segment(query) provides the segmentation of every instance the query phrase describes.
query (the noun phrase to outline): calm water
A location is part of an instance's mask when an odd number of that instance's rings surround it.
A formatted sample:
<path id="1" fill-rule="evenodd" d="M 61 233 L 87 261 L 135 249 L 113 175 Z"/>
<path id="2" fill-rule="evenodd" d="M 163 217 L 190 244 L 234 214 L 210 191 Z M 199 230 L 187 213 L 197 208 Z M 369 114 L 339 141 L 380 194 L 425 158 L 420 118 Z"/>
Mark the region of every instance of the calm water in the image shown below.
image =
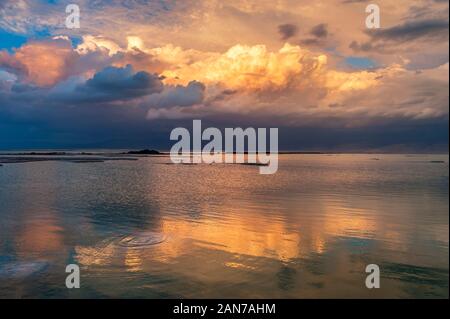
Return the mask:
<path id="1" fill-rule="evenodd" d="M 125 298 L 217 298 L 303 298 L 354 297 L 425 298 L 448 297 L 449 263 L 449 155 L 281 155 L 279 173 L 269 176 L 258 175 L 258 167 L 234 165 L 166 165 L 168 158 L 143 158 L 135 162 L 78 163 L 58 162 L 39 162 L 20 164 L 6 164 L 0 168 L 0 297 Z M 370 290 L 365 287 L 365 266 L 373 262 L 381 268 L 381 289 Z M 81 289 L 65 289 L 65 265 L 77 263 L 81 269 Z"/>

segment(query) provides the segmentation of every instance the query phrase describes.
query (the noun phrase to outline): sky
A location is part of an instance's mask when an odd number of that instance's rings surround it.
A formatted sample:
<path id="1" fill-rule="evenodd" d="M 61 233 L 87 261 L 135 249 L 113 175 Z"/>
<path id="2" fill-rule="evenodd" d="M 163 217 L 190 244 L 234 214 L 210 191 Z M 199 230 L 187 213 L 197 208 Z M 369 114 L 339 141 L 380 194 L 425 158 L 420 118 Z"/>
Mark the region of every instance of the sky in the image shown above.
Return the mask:
<path id="1" fill-rule="evenodd" d="M 448 152 L 449 86 L 449 5 L 447 0 L 226 0 L 94 0 L 88 1 L 0 0 L 0 150 L 29 149 L 154 148 L 167 151 L 173 143 L 169 138 L 171 130 L 177 127 L 192 128 L 192 119 L 201 119 L 204 127 L 279 127 L 279 145 L 282 150 L 413 152 Z M 373 30 L 366 27 L 366 5 L 374 3 L 380 7 L 381 27 Z M 77 4 L 80 9 L 80 29 L 70 29 L 65 26 L 67 4 Z"/>

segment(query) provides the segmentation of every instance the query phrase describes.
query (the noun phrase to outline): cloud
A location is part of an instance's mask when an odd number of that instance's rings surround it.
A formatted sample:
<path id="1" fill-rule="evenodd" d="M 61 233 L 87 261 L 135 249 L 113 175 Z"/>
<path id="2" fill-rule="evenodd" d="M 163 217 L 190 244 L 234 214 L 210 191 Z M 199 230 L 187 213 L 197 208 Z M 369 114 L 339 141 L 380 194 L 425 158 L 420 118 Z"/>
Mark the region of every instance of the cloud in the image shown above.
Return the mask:
<path id="1" fill-rule="evenodd" d="M 424 20 L 418 21 L 407 22 L 403 24 L 384 29 L 374 29 L 367 32 L 373 40 L 377 41 L 381 40 L 394 41 L 398 41 L 402 42 L 407 41 L 412 41 L 419 38 L 436 39 L 448 38 L 449 30 L 449 22 L 442 20 Z"/>
<path id="2" fill-rule="evenodd" d="M 17 101 L 27 101 L 32 105 L 44 103 L 57 107 L 62 104 L 75 106 L 86 105 L 95 108 L 101 105 L 144 109 L 147 119 L 174 119 L 194 117 L 205 118 L 220 118 L 227 114 L 270 120 L 299 125 L 312 121 L 318 123 L 328 118 L 341 119 L 333 122 L 343 125 L 360 125 L 381 118 L 406 118 L 415 119 L 443 117 L 448 113 L 445 100 L 448 78 L 440 72 L 445 66 L 433 70 L 441 75 L 437 78 L 432 73 L 409 71 L 398 64 L 371 70 L 339 70 L 329 63 L 328 56 L 295 45 L 285 44 L 278 50 L 272 51 L 264 45 L 236 45 L 221 53 L 200 51 L 168 45 L 161 47 L 148 48 L 137 37 L 128 42 L 135 45 L 120 46 L 110 40 L 86 37 L 87 43 L 81 43 L 75 50 L 65 38 L 28 43 L 11 55 L 4 52 L 0 57 L 3 63 L 20 75 L 15 84 L 2 85 L 5 95 Z M 58 63 L 46 65 L 50 71 L 46 78 L 35 77 L 37 70 L 28 64 L 22 72 L 22 55 L 31 54 L 30 47 L 44 48 L 35 51 L 34 61 L 48 59 L 53 53 Z M 325 27 L 316 27 L 312 33 L 325 38 Z M 415 96 L 419 86 L 428 90 L 423 96 Z M 106 46 L 116 48 L 112 53 Z"/>
<path id="3" fill-rule="evenodd" d="M 370 1 L 368 0 L 345 0 L 341 2 L 347 4 L 356 3 L 364 3 Z"/>
<path id="4" fill-rule="evenodd" d="M 369 31 L 363 26 L 366 17 L 364 0 L 350 5 L 342 5 L 343 0 L 316 1 L 300 0 L 228 0 L 142 1 L 78 1 L 82 15 L 82 29 L 74 31 L 64 28 L 65 2 L 51 1 L 0 1 L 0 27 L 10 33 L 21 34 L 31 40 L 14 51 L 10 46 L 0 53 L 0 129 L 11 124 L 18 135 L 46 126 L 48 136 L 76 136 L 91 139 L 96 135 L 108 141 L 113 130 L 118 135 L 131 134 L 128 141 L 141 138 L 148 128 L 168 123 L 164 120 L 200 118 L 231 124 L 263 123 L 288 128 L 315 127 L 340 128 L 373 127 L 395 123 L 414 126 L 418 123 L 448 123 L 448 4 L 441 1 L 417 0 L 386 0 L 381 4 L 383 29 Z M 374 62 L 372 69 L 366 64 L 355 70 L 343 64 L 350 58 Z M 280 38 L 292 42 L 280 46 Z M 146 119 L 154 119 L 150 126 Z"/>
<path id="5" fill-rule="evenodd" d="M 312 74 L 320 69 L 326 61 L 326 55 L 314 55 L 310 51 L 286 43 L 278 52 L 270 52 L 265 45 L 248 46 L 238 45 L 232 47 L 222 54 L 207 55 L 189 63 L 183 63 L 162 73 L 166 78 L 166 82 L 173 83 L 186 84 L 194 80 L 199 81 L 207 85 L 217 85 L 232 90 L 262 92 L 267 91 L 279 91 L 300 85 Z"/>
<path id="6" fill-rule="evenodd" d="M 151 54 L 145 53 L 135 49 L 128 50 L 122 48 L 113 41 L 100 37 L 87 36 L 83 37 L 83 42 L 74 49 L 71 40 L 64 36 L 56 36 L 49 39 L 30 41 L 16 50 L 12 54 L 5 51 L 0 51 L 0 67 L 14 73 L 26 82 L 40 86 L 47 87 L 53 86 L 73 76 L 83 76 L 87 78 L 108 66 L 124 67 L 130 63 L 138 69 L 154 72 L 162 71 L 161 64 L 155 60 Z"/>
<path id="7" fill-rule="evenodd" d="M 297 35 L 298 31 L 298 27 L 294 24 L 283 24 L 278 26 L 278 31 L 281 36 L 281 39 L 284 41 L 288 40 L 288 39 Z"/>
<path id="8" fill-rule="evenodd" d="M 333 48 L 335 55 L 350 55 L 356 53 L 348 44 L 353 41 L 362 48 L 367 48 L 369 37 L 364 26 L 366 15 L 364 9 L 366 4 L 362 2 L 342 6 L 343 0 L 318 1 L 313 3 L 307 0 L 283 0 L 275 2 L 266 0 L 230 0 L 225 3 L 219 0 L 149 1 L 97 1 L 79 0 L 78 3 L 82 11 L 83 28 L 76 31 L 77 36 L 89 36 L 114 42 L 122 48 L 127 48 L 126 38 L 131 35 L 138 36 L 145 44 L 157 47 L 163 47 L 168 44 L 204 52 L 221 52 L 237 44 L 250 45 L 261 43 L 272 49 L 279 44 L 278 27 L 286 23 L 293 24 L 302 23 L 299 43 L 304 46 L 310 46 L 323 52 L 324 48 Z M 51 2 L 26 0 L 14 1 L 6 1 L 6 8 L 0 18 L 5 30 L 21 32 L 33 37 L 46 33 L 53 35 L 75 35 L 72 31 L 65 28 L 63 23 L 65 17 L 64 2 Z M 448 4 L 442 1 L 420 0 L 384 0 L 381 4 L 383 28 L 388 28 L 403 21 L 416 21 L 414 10 L 421 15 L 421 20 L 439 19 L 443 20 L 448 19 Z M 437 43 L 431 48 L 418 39 L 408 43 L 384 48 L 380 47 L 370 50 L 371 58 L 378 60 L 383 65 L 398 63 L 405 54 L 410 61 L 416 61 L 425 52 L 442 55 L 448 40 Z M 311 34 L 308 31 L 325 21 L 329 30 L 337 30 L 322 39 Z"/>
<path id="9" fill-rule="evenodd" d="M 302 45 L 311 46 L 316 46 L 323 43 L 324 41 L 328 36 L 328 25 L 323 23 L 321 23 L 311 28 L 310 32 L 308 33 L 313 37 L 306 38 L 301 40 L 300 42 Z"/>
<path id="10" fill-rule="evenodd" d="M 77 79 L 63 83 L 56 87 L 52 90 L 50 98 L 54 98 L 76 104 L 80 102 L 89 103 L 102 103 L 109 102 L 126 101 L 153 94 L 162 92 L 164 87 L 160 77 L 156 74 L 150 74 L 144 71 L 134 72 L 131 64 L 123 68 L 117 67 L 108 67 L 97 73 L 90 79 L 83 83 L 77 83 Z"/>
<path id="11" fill-rule="evenodd" d="M 144 102 L 151 107 L 162 108 L 166 108 L 176 106 L 184 107 L 199 104 L 203 102 L 206 88 L 202 83 L 195 81 L 191 81 L 187 86 L 183 86 L 179 85 L 175 86 L 167 86 L 164 91 L 159 94 L 154 94 L 150 96 L 148 100 Z"/>
<path id="12" fill-rule="evenodd" d="M 15 81 L 16 79 L 16 78 L 13 74 L 6 71 L 4 71 L 0 70 L 0 81 Z"/>
<path id="13" fill-rule="evenodd" d="M 64 19 L 61 19 L 61 13 L 64 13 L 65 5 L 62 3 L 57 6 L 50 6 L 40 1 L 20 0 L 2 0 L 0 8 L 0 28 L 11 31 L 15 33 L 22 33 L 22 34 L 34 32 L 38 33 L 47 30 L 48 28 L 63 27 Z"/>
<path id="14" fill-rule="evenodd" d="M 122 50 L 118 44 L 113 41 L 102 36 L 86 35 L 82 37 L 82 43 L 77 46 L 76 50 L 81 54 L 86 54 L 90 52 L 93 52 L 101 50 L 106 50 L 107 54 L 111 56 Z"/>
<path id="15" fill-rule="evenodd" d="M 15 50 L 13 56 L 5 52 L 0 52 L 0 65 L 10 70 L 12 70 L 28 82 L 43 86 L 51 86 L 64 79 L 70 75 L 72 67 L 77 55 L 72 49 L 70 42 L 64 39 L 52 39 L 43 41 L 32 41 Z"/>
<path id="16" fill-rule="evenodd" d="M 304 125 L 333 126 L 339 125 L 352 127 L 370 125 L 384 120 L 399 119 L 421 120 L 448 116 L 448 85 L 447 64 L 431 70 L 418 73 L 395 64 L 388 67 L 365 71 L 346 71 L 334 70 L 328 66 L 326 56 L 314 54 L 308 50 L 286 44 L 283 48 L 276 52 L 271 52 L 262 46 L 248 47 L 239 46 L 232 48 L 223 54 L 194 62 L 189 65 L 178 65 L 175 73 L 166 73 L 167 81 L 178 81 L 182 83 L 194 79 L 201 79 L 206 86 L 204 102 L 190 107 L 167 106 L 160 109 L 152 108 L 147 115 L 149 119 L 218 118 L 232 117 L 238 115 L 284 125 L 300 126 Z M 232 94 L 224 95 L 220 88 L 227 88 Z M 334 119 L 329 122 L 325 119 Z"/>
<path id="17" fill-rule="evenodd" d="M 359 43 L 356 41 L 350 42 L 350 47 L 355 51 L 381 51 L 397 47 L 403 44 L 410 44 L 417 40 L 428 42 L 445 41 L 449 35 L 449 24 L 448 20 L 427 20 L 411 21 L 388 28 L 375 29 L 366 31 L 366 33 L 370 38 L 369 42 Z"/>
<path id="18" fill-rule="evenodd" d="M 328 28 L 327 24 L 322 23 L 315 26 L 311 29 L 310 33 L 314 36 L 318 38 L 324 38 L 328 36 Z"/>
<path id="19" fill-rule="evenodd" d="M 4 51 L 0 51 L 0 68 L 2 68 L 13 73 L 18 74 L 26 74 L 27 71 L 26 66 L 9 54 L 8 52 Z"/>

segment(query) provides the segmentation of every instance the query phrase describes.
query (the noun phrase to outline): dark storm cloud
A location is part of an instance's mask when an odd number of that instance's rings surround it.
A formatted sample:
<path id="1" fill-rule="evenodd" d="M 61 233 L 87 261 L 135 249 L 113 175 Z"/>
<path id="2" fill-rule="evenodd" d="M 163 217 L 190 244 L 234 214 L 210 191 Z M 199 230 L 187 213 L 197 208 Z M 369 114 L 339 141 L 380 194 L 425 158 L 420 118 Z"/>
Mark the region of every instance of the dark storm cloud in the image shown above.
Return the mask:
<path id="1" fill-rule="evenodd" d="M 310 34 L 318 38 L 324 38 L 328 36 L 328 28 L 327 24 L 318 24 L 311 29 Z"/>
<path id="2" fill-rule="evenodd" d="M 78 103 L 82 102 L 93 103 L 99 103 L 130 100 L 149 95 L 162 92 L 164 87 L 161 77 L 156 74 L 150 74 L 144 71 L 134 72 L 130 64 L 123 68 L 113 67 L 108 67 L 97 73 L 90 79 L 83 83 L 74 85 L 73 78 L 61 83 L 51 90 L 50 97 L 60 101 L 65 101 L 68 103 Z"/>
<path id="3" fill-rule="evenodd" d="M 292 24 L 283 24 L 278 26 L 278 31 L 281 36 L 281 37 L 282 40 L 286 40 L 298 34 L 298 28 L 296 25 Z"/>
<path id="4" fill-rule="evenodd" d="M 449 30 L 449 22 L 442 20 L 423 20 L 421 21 L 415 21 L 409 22 L 389 28 L 383 29 L 374 29 L 367 32 L 373 40 L 377 40 L 398 41 L 402 42 L 415 40 L 421 38 L 430 38 L 437 39 L 448 38 Z"/>
<path id="5" fill-rule="evenodd" d="M 143 71 L 134 73 L 130 64 L 124 68 L 108 67 L 99 73 L 95 74 L 93 78 L 88 80 L 85 85 L 77 88 L 77 91 L 82 92 L 90 96 L 94 96 L 98 95 L 110 97 L 113 99 L 119 98 L 126 99 L 138 97 L 161 92 L 163 88 L 163 84 L 160 77 L 155 74 L 150 74 Z"/>
<path id="6" fill-rule="evenodd" d="M 204 84 L 196 81 L 192 81 L 186 87 L 179 85 L 172 87 L 166 87 L 164 91 L 160 94 L 156 94 L 149 96 L 148 101 L 144 102 L 147 106 L 161 108 L 165 108 L 177 106 L 184 107 L 199 104 L 203 102 L 206 88 Z"/>
<path id="7" fill-rule="evenodd" d="M 81 77 L 72 77 L 51 88 L 37 86 L 11 80 L 12 75 L 4 72 L 0 74 L 0 126 L 18 129 L 22 127 L 30 128 L 36 125 L 48 139 L 52 139 L 52 131 L 62 130 L 69 134 L 91 134 L 95 131 L 102 131 L 105 135 L 114 125 L 109 123 L 116 123 L 122 129 L 128 126 L 130 130 L 128 134 L 137 134 L 149 122 L 145 119 L 149 108 L 154 107 L 160 108 L 192 106 L 203 102 L 206 87 L 201 83 L 193 80 L 186 86 L 179 85 L 175 86 L 163 85 L 161 76 L 141 71 L 136 73 L 130 65 L 122 68 L 118 67 L 108 67 L 98 72 L 90 79 L 86 80 Z M 3 141 L 4 145 L 8 144 L 8 141 Z M 19 136 L 23 132 L 16 132 Z M 29 141 L 34 139 L 28 136 Z"/>
<path id="8" fill-rule="evenodd" d="M 183 107 L 198 104 L 204 101 L 206 86 L 200 82 L 192 81 L 186 86 L 179 85 L 173 86 L 162 83 L 163 78 L 157 74 L 153 74 L 143 71 L 135 72 L 130 64 L 125 67 L 107 67 L 97 73 L 90 79 L 86 80 L 82 77 L 74 76 L 57 84 L 53 88 L 41 87 L 31 84 L 13 80 L 14 75 L 3 71 L 0 81 L 0 101 L 4 101 L 1 106 L 6 105 L 13 106 L 18 111 L 25 106 L 29 108 L 38 108 L 44 105 L 53 107 L 57 109 L 63 106 L 74 106 L 87 105 L 95 109 L 100 105 L 116 105 L 139 106 L 146 109 L 152 107 L 163 108 L 177 106 Z"/>
<path id="9" fill-rule="evenodd" d="M 448 5 L 445 7 L 440 6 L 439 10 L 434 6 L 432 6 L 428 3 L 423 3 L 419 5 L 413 5 L 409 8 L 407 16 L 405 20 L 413 21 L 416 20 L 424 20 L 439 19 L 446 20 L 449 13 L 448 0 L 445 0 L 445 2 L 441 2 L 442 4 L 446 3 Z"/>
<path id="10" fill-rule="evenodd" d="M 366 33 L 371 39 L 370 41 L 359 43 L 355 41 L 352 41 L 349 46 L 351 48 L 355 51 L 382 51 L 389 47 L 405 43 L 409 43 L 415 41 L 427 41 L 431 42 L 436 41 L 448 41 L 449 31 L 449 20 L 442 20 L 430 19 L 432 20 L 411 21 L 388 28 L 374 29 L 366 31 Z"/>
<path id="11" fill-rule="evenodd" d="M 322 43 L 328 36 L 328 25 L 324 23 L 322 23 L 317 25 L 312 28 L 311 29 L 309 33 L 311 37 L 304 39 L 300 40 L 300 44 L 305 45 L 318 45 Z"/>

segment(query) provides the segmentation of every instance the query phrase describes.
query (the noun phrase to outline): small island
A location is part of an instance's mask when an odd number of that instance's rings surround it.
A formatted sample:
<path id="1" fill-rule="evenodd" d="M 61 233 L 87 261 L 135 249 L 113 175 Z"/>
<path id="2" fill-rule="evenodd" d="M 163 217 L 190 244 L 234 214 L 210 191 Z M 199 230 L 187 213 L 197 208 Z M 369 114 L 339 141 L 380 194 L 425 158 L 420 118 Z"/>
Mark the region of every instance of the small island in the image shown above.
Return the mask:
<path id="1" fill-rule="evenodd" d="M 155 150 L 143 149 L 145 150 L 134 151 L 130 151 L 124 154 L 133 155 L 163 155 L 162 153 L 156 150 Z"/>

